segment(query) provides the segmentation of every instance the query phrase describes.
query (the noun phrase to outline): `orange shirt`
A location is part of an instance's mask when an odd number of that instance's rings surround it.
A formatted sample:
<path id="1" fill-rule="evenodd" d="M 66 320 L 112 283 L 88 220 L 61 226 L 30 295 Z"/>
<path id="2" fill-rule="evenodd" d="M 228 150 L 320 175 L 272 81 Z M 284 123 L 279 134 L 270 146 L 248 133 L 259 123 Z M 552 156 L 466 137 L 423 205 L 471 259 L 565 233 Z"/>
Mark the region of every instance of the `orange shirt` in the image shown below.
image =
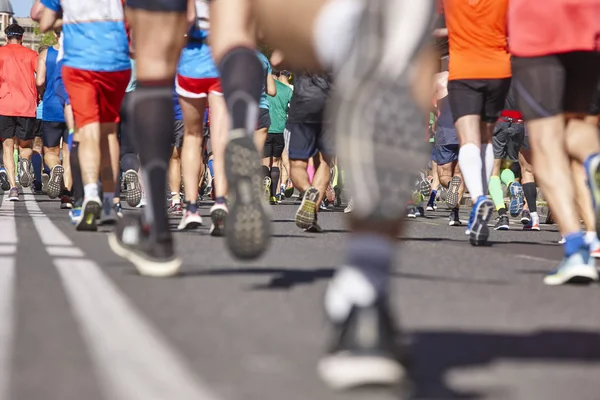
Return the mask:
<path id="1" fill-rule="evenodd" d="M 449 80 L 468 79 L 498 79 L 511 77 L 511 63 L 507 40 L 507 24 L 508 0 L 443 0 L 443 4 L 449 38 Z"/>
<path id="2" fill-rule="evenodd" d="M 0 48 L 0 115 L 5 116 L 36 117 L 37 95 L 37 90 L 35 82 L 35 75 L 38 56 L 36 52 L 18 44 L 8 44 Z"/>
<path id="3" fill-rule="evenodd" d="M 600 51 L 600 0 L 580 0 L 576 1 L 568 0 L 511 0 L 509 15 L 509 23 L 511 47 L 512 54 L 523 57 L 532 57 L 576 51 Z"/>

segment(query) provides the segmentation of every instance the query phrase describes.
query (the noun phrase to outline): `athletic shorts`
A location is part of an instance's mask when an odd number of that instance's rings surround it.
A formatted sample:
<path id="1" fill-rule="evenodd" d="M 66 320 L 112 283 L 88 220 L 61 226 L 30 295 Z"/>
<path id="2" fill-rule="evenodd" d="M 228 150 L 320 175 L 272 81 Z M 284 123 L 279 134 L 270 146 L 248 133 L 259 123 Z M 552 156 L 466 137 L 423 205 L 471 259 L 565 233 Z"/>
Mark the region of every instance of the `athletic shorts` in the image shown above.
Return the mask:
<path id="1" fill-rule="evenodd" d="M 65 122 L 57 122 L 43 121 L 42 126 L 42 130 L 43 134 L 42 137 L 44 146 L 49 148 L 58 147 L 62 138 L 65 144 L 68 140 L 68 128 Z"/>
<path id="2" fill-rule="evenodd" d="M 458 157 L 460 145 L 456 144 L 452 144 L 450 145 L 436 145 L 433 150 L 433 161 L 440 165 L 444 165 L 448 164 L 452 162 L 458 161 Z"/>
<path id="3" fill-rule="evenodd" d="M 178 74 L 176 78 L 176 91 L 179 96 L 190 98 L 206 98 L 209 93 L 220 95 L 223 95 L 219 78 L 191 78 L 182 76 Z"/>
<path id="4" fill-rule="evenodd" d="M 269 158 L 273 157 L 275 158 L 279 158 L 282 156 L 285 145 L 285 139 L 283 133 L 268 133 L 265 143 L 264 148 L 264 153 L 263 158 Z"/>
<path id="5" fill-rule="evenodd" d="M 333 155 L 334 144 L 332 135 L 330 130 L 326 129 L 322 123 L 291 123 L 287 122 L 286 128 L 290 133 L 290 141 L 288 151 L 289 159 L 307 160 L 320 152 L 325 155 Z"/>
<path id="6" fill-rule="evenodd" d="M 537 57 L 512 57 L 512 63 L 518 106 L 526 120 L 530 120 L 554 116 L 565 112 L 569 113 L 590 114 L 596 93 L 597 83 L 600 79 L 600 52 L 572 52 L 568 53 Z"/>
<path id="7" fill-rule="evenodd" d="M 512 161 L 518 161 L 518 155 L 525 138 L 525 125 L 522 123 L 514 123 L 502 121 L 499 121 L 494 128 L 493 139 L 493 143 L 494 159 L 508 159 Z"/>
<path id="8" fill-rule="evenodd" d="M 132 8 L 158 12 L 162 11 L 173 12 L 178 12 L 185 13 L 187 10 L 187 0 L 126 0 L 126 6 Z"/>
<path id="9" fill-rule="evenodd" d="M 590 114 L 593 115 L 600 115 L 600 79 L 598 83 L 598 84 L 592 104 L 590 110 Z"/>
<path id="10" fill-rule="evenodd" d="M 42 137 L 42 122 L 44 122 L 40 119 L 36 119 L 35 124 L 35 137 Z"/>
<path id="11" fill-rule="evenodd" d="M 172 146 L 178 149 L 181 149 L 183 143 L 184 129 L 184 125 L 183 120 L 175 120 L 174 125 L 174 132 Z"/>
<path id="12" fill-rule="evenodd" d="M 511 78 L 503 79 L 478 79 L 452 80 L 448 82 L 449 101 L 455 123 L 461 117 L 469 115 L 480 115 L 483 122 L 495 123 L 504 108 L 505 100 L 510 88 Z"/>
<path id="13" fill-rule="evenodd" d="M 35 139 L 36 118 L 32 117 L 0 116 L 0 139 L 3 140 L 10 139 L 15 137 L 21 140 L 27 141 Z"/>
<path id="14" fill-rule="evenodd" d="M 63 66 L 62 72 L 65 87 L 71 101 L 76 127 L 83 127 L 91 123 L 119 123 L 119 113 L 122 101 L 131 76 L 131 70 L 111 72 L 97 72 L 84 70 Z"/>
<path id="15" fill-rule="evenodd" d="M 260 108 L 259 111 L 259 116 L 257 124 L 257 130 L 266 129 L 270 128 L 271 122 L 269 110 L 264 108 Z"/>

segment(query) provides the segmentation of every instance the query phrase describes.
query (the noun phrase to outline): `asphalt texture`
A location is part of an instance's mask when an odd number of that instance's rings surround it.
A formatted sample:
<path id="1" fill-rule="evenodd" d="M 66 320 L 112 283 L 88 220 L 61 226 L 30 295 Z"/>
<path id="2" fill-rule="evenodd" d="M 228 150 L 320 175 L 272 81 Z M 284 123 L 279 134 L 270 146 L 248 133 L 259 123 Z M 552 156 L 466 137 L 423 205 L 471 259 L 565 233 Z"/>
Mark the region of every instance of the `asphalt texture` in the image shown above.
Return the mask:
<path id="1" fill-rule="evenodd" d="M 0 209 L 0 400 L 369 400 L 406 398 L 429 399 L 560 399 L 597 400 L 600 394 L 600 288 L 596 286 L 544 287 L 542 276 L 556 266 L 562 255 L 555 226 L 542 225 L 542 232 L 523 232 L 517 220 L 508 232 L 492 232 L 490 247 L 471 247 L 461 227 L 448 227 L 445 207 L 420 218 L 406 221 L 405 231 L 398 241 L 398 264 L 393 273 L 393 302 L 407 337 L 412 361 L 412 394 L 395 390 L 368 389 L 357 392 L 333 393 L 319 381 L 315 367 L 330 337 L 322 305 L 327 283 L 342 260 L 348 234 L 342 209 L 321 213 L 322 234 L 305 233 L 294 226 L 293 218 L 297 205 L 292 201 L 273 207 L 274 236 L 267 255 L 253 263 L 243 263 L 230 257 L 223 239 L 208 236 L 208 203 L 200 207 L 206 225 L 196 231 L 175 234 L 178 252 L 184 257 L 184 267 L 180 277 L 165 279 L 139 277 L 132 266 L 114 255 L 107 246 L 107 227 L 96 233 L 77 233 L 56 200 L 24 193 L 19 203 L 2 202 Z"/>

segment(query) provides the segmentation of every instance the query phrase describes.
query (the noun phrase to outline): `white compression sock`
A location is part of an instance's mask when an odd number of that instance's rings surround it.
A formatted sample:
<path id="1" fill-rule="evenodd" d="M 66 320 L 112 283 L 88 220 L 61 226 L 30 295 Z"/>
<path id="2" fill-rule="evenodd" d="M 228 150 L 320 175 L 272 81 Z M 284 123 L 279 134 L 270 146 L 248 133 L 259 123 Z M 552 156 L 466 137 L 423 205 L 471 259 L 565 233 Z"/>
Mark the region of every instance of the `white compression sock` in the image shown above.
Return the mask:
<path id="1" fill-rule="evenodd" d="M 486 183 L 484 188 L 482 192 L 487 193 L 489 182 L 491 177 L 494 164 L 494 160 L 493 143 L 483 143 L 481 149 L 481 156 L 484 160 L 485 170 Z"/>
<path id="2" fill-rule="evenodd" d="M 474 203 L 483 194 L 482 165 L 481 152 L 479 147 L 472 143 L 467 143 L 460 148 L 458 158 L 459 166 L 463 176 L 464 181 Z"/>
<path id="3" fill-rule="evenodd" d="M 84 197 L 87 198 L 98 197 L 99 193 L 98 188 L 98 184 L 92 183 L 84 185 Z"/>
<path id="4" fill-rule="evenodd" d="M 313 30 L 313 38 L 316 55 L 324 68 L 336 70 L 340 68 L 351 48 L 358 26 L 358 21 L 364 6 L 363 0 L 329 0 L 323 5 L 314 23 Z"/>

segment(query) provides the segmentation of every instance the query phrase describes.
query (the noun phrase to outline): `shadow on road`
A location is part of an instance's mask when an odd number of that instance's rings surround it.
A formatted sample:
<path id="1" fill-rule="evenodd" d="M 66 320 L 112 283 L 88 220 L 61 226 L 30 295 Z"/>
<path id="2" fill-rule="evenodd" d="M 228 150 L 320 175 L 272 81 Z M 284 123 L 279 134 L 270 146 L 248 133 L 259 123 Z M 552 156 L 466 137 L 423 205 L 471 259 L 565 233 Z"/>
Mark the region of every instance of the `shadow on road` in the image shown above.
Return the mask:
<path id="1" fill-rule="evenodd" d="M 298 285 L 315 283 L 316 281 L 324 279 L 330 279 L 333 275 L 335 270 L 331 268 L 297 269 L 271 268 L 245 268 L 237 269 L 234 268 L 230 269 L 213 269 L 201 271 L 196 271 L 184 272 L 180 274 L 181 277 L 192 276 L 218 276 L 241 275 L 270 275 L 270 279 L 267 283 L 261 284 L 255 284 L 250 286 L 250 290 L 286 290 Z"/>
<path id="2" fill-rule="evenodd" d="M 450 331 L 438 331 L 423 330 L 411 332 L 410 337 L 411 344 L 410 353 L 413 360 L 411 373 L 414 386 L 414 394 L 409 398 L 420 399 L 481 399 L 492 394 L 451 387 L 444 377 L 454 369 L 483 367 L 497 361 L 538 362 L 550 363 L 559 362 L 600 363 L 600 334 L 583 331 L 561 330 L 551 330 L 536 332 L 529 334 L 515 334 L 490 332 Z M 496 397 L 502 388 L 497 386 L 489 389 Z"/>

